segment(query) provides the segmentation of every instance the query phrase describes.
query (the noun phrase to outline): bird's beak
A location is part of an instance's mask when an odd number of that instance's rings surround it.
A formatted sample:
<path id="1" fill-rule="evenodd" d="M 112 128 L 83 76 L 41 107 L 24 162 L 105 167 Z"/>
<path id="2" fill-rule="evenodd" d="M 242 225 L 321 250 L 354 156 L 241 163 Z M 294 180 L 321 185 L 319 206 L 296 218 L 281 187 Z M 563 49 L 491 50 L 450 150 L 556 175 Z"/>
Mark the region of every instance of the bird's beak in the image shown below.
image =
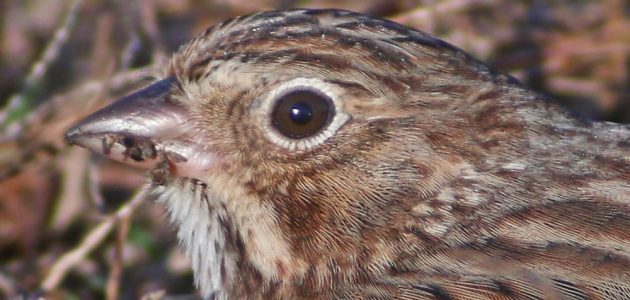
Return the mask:
<path id="1" fill-rule="evenodd" d="M 152 169 L 160 162 L 168 162 L 171 170 L 178 176 L 200 178 L 218 164 L 219 160 L 217 156 L 195 141 L 194 135 L 189 128 L 190 116 L 185 108 L 170 98 L 171 92 L 177 82 L 173 76 L 154 83 L 121 99 L 89 116 L 68 130 L 65 136 L 68 142 L 102 154 L 110 158 L 127 164 L 145 169 Z"/>

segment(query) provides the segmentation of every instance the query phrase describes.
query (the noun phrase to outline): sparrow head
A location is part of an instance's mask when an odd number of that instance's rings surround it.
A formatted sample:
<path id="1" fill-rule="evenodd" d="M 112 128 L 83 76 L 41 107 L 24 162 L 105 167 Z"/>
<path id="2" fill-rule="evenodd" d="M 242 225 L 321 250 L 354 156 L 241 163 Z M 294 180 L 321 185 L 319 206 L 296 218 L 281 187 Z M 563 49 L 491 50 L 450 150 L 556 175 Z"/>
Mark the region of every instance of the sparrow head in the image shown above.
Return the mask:
<path id="1" fill-rule="evenodd" d="M 543 298 L 553 290 L 575 297 L 583 286 L 597 294 L 616 289 L 620 295 L 627 294 L 628 205 L 628 127 L 605 123 L 581 123 L 518 85 L 510 77 L 492 72 L 481 63 L 447 43 L 395 23 L 345 11 L 333 10 L 293 10 L 257 14 L 228 21 L 211 28 L 180 49 L 165 68 L 164 78 L 95 113 L 68 131 L 67 140 L 123 162 L 151 170 L 154 191 L 169 209 L 192 260 L 196 279 L 204 297 L 265 298 L 389 298 L 402 297 L 467 298 L 472 294 Z"/>
<path id="2" fill-rule="evenodd" d="M 509 79 L 491 72 L 484 66 L 451 45 L 396 23 L 339 10 L 294 10 L 263 13 L 234 19 L 211 28 L 180 49 L 172 58 L 166 69 L 164 78 L 89 117 L 68 132 L 67 139 L 71 142 L 104 154 L 114 159 L 149 169 L 166 169 L 167 176 L 159 180 L 158 185 L 169 185 L 171 181 L 184 178 L 202 182 L 219 206 L 223 206 L 233 221 L 233 230 L 243 239 L 250 257 L 260 256 L 275 278 L 287 273 L 302 274 L 328 272 L 329 276 L 352 277 L 354 273 L 345 270 L 378 267 L 388 264 L 388 258 L 402 249 L 410 251 L 436 242 L 454 222 L 456 215 L 440 213 L 442 203 L 434 199 L 442 186 L 480 158 L 483 152 L 468 131 L 475 129 L 470 121 L 481 114 L 483 101 L 502 94 Z M 248 241 L 259 231 L 274 238 L 286 252 L 289 258 L 265 259 L 265 246 Z M 261 229 L 246 227 L 260 217 Z"/>

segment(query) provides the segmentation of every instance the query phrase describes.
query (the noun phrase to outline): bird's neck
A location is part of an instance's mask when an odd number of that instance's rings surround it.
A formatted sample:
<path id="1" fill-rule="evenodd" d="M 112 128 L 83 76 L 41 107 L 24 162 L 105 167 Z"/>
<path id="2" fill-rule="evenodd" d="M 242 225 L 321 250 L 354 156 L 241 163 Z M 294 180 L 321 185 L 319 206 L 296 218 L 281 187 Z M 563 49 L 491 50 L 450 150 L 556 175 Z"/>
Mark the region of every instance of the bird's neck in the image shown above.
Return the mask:
<path id="1" fill-rule="evenodd" d="M 161 185 L 154 188 L 158 201 L 164 203 L 169 211 L 172 222 L 178 226 L 178 238 L 185 248 L 191 260 L 195 278 L 195 284 L 199 288 L 203 298 L 222 299 L 238 295 L 250 297 L 256 293 L 262 298 L 264 292 L 272 293 L 288 278 L 295 277 L 304 268 L 302 264 L 294 259 L 286 242 L 271 218 L 272 214 L 262 205 L 243 196 L 237 201 L 224 201 L 228 196 L 231 200 L 233 195 L 217 195 L 210 190 L 205 183 L 195 180 L 177 178 L 167 185 Z"/>
<path id="2" fill-rule="evenodd" d="M 172 222 L 178 226 L 178 238 L 185 248 L 191 261 L 195 277 L 195 285 L 201 288 L 202 296 L 206 298 L 221 296 L 225 289 L 225 278 L 228 273 L 232 274 L 238 257 L 226 256 L 226 238 L 231 234 L 222 222 L 225 218 L 225 210 L 211 205 L 206 194 L 207 187 L 199 182 L 191 180 L 183 180 L 177 179 L 172 184 L 155 186 L 154 191 L 159 202 L 163 203 L 168 209 Z"/>

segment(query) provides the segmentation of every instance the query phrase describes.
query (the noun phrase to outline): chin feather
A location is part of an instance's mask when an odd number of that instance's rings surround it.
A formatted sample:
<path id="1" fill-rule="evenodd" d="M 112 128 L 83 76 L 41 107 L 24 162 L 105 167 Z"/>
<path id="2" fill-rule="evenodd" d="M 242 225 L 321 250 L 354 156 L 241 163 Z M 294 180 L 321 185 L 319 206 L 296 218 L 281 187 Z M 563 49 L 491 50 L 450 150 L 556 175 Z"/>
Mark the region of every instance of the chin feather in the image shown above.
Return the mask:
<path id="1" fill-rule="evenodd" d="M 224 225 L 225 211 L 217 201 L 210 200 L 207 185 L 197 180 L 183 179 L 178 179 L 168 185 L 155 186 L 153 192 L 157 197 L 157 201 L 164 204 L 167 208 L 172 223 L 178 227 L 178 239 L 183 246 L 191 260 L 195 278 L 195 285 L 200 289 L 201 295 L 204 299 L 212 298 L 217 299 L 226 299 L 225 285 L 225 275 L 233 276 L 235 268 L 234 261 L 226 252 L 226 229 Z"/>

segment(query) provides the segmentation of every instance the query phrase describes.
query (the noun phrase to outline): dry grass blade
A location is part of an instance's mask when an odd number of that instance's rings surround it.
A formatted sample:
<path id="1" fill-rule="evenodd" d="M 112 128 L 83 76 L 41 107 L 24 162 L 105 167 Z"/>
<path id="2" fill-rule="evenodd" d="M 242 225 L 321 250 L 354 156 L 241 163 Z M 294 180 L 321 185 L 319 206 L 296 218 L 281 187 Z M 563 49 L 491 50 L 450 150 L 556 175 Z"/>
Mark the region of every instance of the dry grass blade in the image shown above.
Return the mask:
<path id="1" fill-rule="evenodd" d="M 88 233 L 79 245 L 62 256 L 52 265 L 48 274 L 42 282 L 41 287 L 44 291 L 50 291 L 55 289 L 63 279 L 69 270 L 70 270 L 79 263 L 94 249 L 99 246 L 104 239 L 117 224 L 130 217 L 138 206 L 145 200 L 147 187 L 144 187 L 130 200 L 116 211 L 114 214 L 107 217 Z"/>
<path id="2" fill-rule="evenodd" d="M 26 97 L 29 90 L 39 83 L 49 67 L 57 57 L 61 48 L 69 38 L 72 29 L 74 25 L 83 0 L 75 0 L 71 3 L 69 11 L 62 25 L 58 28 L 53 37 L 44 51 L 41 57 L 32 67 L 24 82 L 23 87 L 21 92 L 15 95 L 10 98 L 6 107 L 0 111 L 0 129 L 5 131 L 4 135 L 13 136 L 19 133 L 19 127 L 10 118 L 15 114 L 18 109 L 31 105 Z"/>

